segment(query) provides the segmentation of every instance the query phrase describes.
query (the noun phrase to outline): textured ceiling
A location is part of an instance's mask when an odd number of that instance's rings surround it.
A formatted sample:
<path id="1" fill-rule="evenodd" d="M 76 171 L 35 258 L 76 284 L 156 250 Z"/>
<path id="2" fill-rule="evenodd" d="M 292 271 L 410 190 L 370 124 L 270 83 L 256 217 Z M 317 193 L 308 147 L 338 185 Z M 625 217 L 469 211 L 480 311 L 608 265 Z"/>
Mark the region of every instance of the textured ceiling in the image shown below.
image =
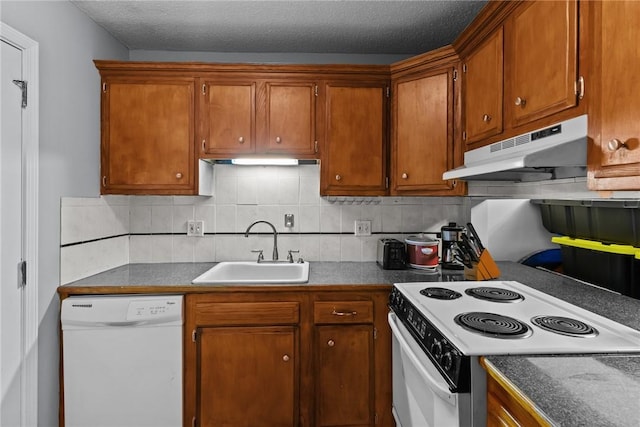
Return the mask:
<path id="1" fill-rule="evenodd" d="M 486 1 L 432 0 L 398 1 L 323 1 L 301 0 L 279 1 L 177 1 L 137 0 L 133 1 L 94 0 L 71 2 L 131 50 L 157 50 L 223 52 L 292 52 L 315 53 L 388 54 L 418 54 L 452 43 L 483 7 Z"/>

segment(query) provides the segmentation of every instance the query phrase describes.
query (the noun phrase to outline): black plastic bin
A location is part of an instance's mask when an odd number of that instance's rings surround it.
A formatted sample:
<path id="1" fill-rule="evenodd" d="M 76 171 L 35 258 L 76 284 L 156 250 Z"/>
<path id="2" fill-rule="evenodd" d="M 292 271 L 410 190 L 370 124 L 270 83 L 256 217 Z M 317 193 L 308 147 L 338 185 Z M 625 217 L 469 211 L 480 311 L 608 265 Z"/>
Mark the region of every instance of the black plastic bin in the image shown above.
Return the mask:
<path id="1" fill-rule="evenodd" d="M 592 241 L 567 237 L 553 237 L 552 242 L 559 244 L 562 255 L 563 272 L 570 276 L 620 293 L 629 296 L 640 299 L 640 248 L 627 245 L 608 244 Z"/>

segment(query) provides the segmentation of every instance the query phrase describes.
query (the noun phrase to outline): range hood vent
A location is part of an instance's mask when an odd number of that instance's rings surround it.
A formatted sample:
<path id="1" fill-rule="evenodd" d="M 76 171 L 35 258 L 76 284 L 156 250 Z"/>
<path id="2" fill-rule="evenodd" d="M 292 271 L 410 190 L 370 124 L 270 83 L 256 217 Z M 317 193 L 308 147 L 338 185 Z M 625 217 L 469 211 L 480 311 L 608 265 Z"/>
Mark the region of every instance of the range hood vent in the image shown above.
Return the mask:
<path id="1" fill-rule="evenodd" d="M 587 132 L 587 115 L 583 115 L 546 128 L 527 133 L 466 152 L 464 156 L 464 166 L 443 173 L 443 179 L 481 180 L 527 182 L 586 176 Z"/>

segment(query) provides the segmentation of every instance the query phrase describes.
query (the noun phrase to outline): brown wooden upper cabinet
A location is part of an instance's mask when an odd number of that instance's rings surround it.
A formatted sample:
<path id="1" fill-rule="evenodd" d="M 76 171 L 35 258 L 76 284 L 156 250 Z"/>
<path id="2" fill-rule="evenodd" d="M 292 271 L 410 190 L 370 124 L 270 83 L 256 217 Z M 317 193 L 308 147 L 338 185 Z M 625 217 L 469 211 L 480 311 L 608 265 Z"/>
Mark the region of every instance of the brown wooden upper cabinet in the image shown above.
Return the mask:
<path id="1" fill-rule="evenodd" d="M 385 195 L 387 178 L 388 104 L 388 81 L 376 82 L 359 81 L 354 79 L 347 81 L 332 81 L 324 83 L 321 93 L 324 109 L 321 120 L 323 146 L 320 194 L 325 195 L 355 195 L 360 196 Z"/>
<path id="2" fill-rule="evenodd" d="M 463 130 L 463 141 L 468 144 L 502 133 L 503 127 L 503 28 L 501 27 L 493 33 L 475 50 L 470 53 L 464 60 L 462 70 L 463 103 L 464 107 Z"/>
<path id="3" fill-rule="evenodd" d="M 315 122 L 317 86 L 314 82 L 302 81 L 270 81 L 258 79 L 234 80 L 213 79 L 200 80 L 200 152 L 202 157 L 217 158 L 256 155 L 270 155 L 293 156 L 300 158 L 315 157 L 318 150 L 315 135 Z"/>
<path id="4" fill-rule="evenodd" d="M 524 125 L 570 108 L 577 105 L 576 86 L 578 86 L 578 2 L 573 0 L 563 1 L 538 1 L 524 2 L 505 22 L 505 112 L 507 121 L 513 127 Z"/>
<path id="5" fill-rule="evenodd" d="M 195 79 L 188 77 L 112 76 L 103 74 L 102 83 L 101 118 L 101 194 L 193 194 L 197 192 L 194 168 L 194 138 L 195 120 L 194 107 Z"/>
<path id="6" fill-rule="evenodd" d="M 640 190 L 640 98 L 640 81 L 637 70 L 640 66 L 640 56 L 638 50 L 638 42 L 640 38 L 640 27 L 636 24 L 640 18 L 640 3 L 635 1 L 604 1 L 600 2 L 589 2 L 595 27 L 593 31 L 593 84 L 588 87 L 594 92 L 589 105 L 589 134 L 593 139 L 589 156 L 589 187 L 595 190 Z"/>
<path id="7" fill-rule="evenodd" d="M 425 195 L 450 193 L 457 185 L 456 181 L 445 181 L 441 178 L 444 172 L 454 167 L 454 135 L 453 131 L 454 113 L 454 67 L 446 68 L 403 77 L 393 81 L 394 102 L 393 111 L 392 166 L 392 194 L 414 194 Z"/>

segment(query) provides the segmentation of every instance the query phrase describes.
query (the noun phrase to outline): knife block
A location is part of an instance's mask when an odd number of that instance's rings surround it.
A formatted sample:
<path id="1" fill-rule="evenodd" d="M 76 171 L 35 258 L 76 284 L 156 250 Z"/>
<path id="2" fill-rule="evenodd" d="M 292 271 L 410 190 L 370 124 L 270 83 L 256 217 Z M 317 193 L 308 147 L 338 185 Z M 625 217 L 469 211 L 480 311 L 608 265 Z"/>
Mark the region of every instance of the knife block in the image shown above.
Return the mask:
<path id="1" fill-rule="evenodd" d="M 472 262 L 472 268 L 464 267 L 464 276 L 466 280 L 479 281 L 494 279 L 500 277 L 500 270 L 487 249 L 484 249 L 479 258 L 479 262 Z"/>

